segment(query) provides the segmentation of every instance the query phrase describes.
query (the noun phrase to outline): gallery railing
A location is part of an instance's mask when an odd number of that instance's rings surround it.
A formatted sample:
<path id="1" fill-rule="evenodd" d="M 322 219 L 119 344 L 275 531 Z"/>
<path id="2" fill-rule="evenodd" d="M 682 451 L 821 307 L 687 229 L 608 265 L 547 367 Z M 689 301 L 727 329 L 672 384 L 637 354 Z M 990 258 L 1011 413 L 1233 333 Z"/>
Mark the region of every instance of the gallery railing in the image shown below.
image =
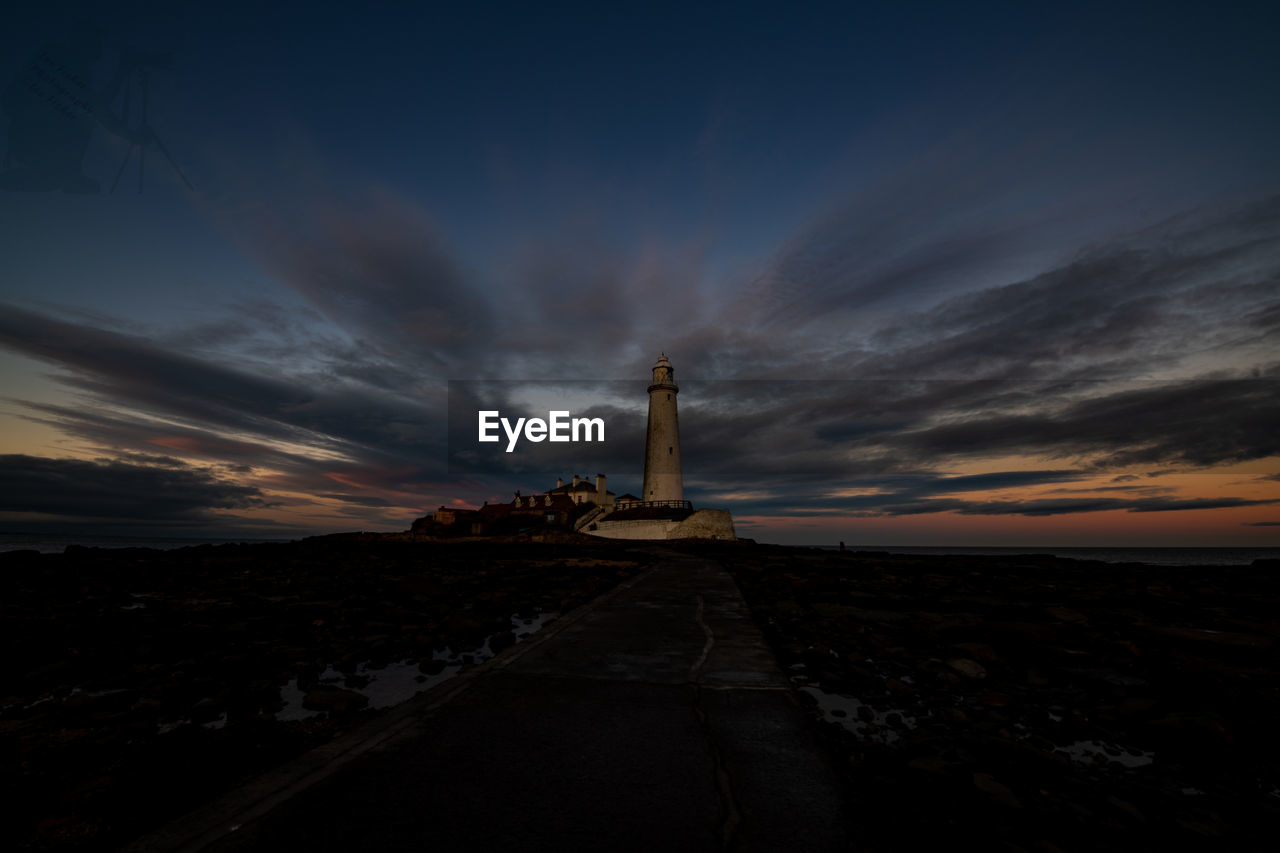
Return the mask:
<path id="1" fill-rule="evenodd" d="M 650 501 L 629 500 L 616 503 L 616 509 L 645 508 L 656 507 L 661 508 L 692 509 L 692 502 L 687 500 L 672 500 Z"/>

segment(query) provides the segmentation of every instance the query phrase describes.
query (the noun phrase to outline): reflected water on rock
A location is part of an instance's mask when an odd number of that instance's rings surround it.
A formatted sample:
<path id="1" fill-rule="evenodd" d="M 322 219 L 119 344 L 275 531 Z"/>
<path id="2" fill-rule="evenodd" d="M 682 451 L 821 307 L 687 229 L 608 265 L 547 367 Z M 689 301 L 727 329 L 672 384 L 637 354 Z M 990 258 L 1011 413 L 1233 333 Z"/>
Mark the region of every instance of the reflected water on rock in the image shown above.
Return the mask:
<path id="1" fill-rule="evenodd" d="M 811 696 L 816 702 L 817 709 L 825 721 L 836 723 L 860 737 L 887 745 L 897 742 L 901 736 L 897 729 L 915 729 L 918 724 L 918 720 L 899 709 L 878 710 L 856 698 L 827 692 L 815 685 L 807 684 L 796 688 L 802 693 Z"/>
<path id="2" fill-rule="evenodd" d="M 487 636 L 481 645 L 471 650 L 456 652 L 450 647 L 434 651 L 432 660 L 444 663 L 440 669 L 409 658 L 377 667 L 368 661 L 359 664 L 354 673 L 343 673 L 330 664 L 316 681 L 317 686 L 350 691 L 365 698 L 368 708 L 377 710 L 395 706 L 454 677 L 466 667 L 480 664 L 496 656 L 491 646 L 498 634 Z M 280 700 L 283 706 L 273 717 L 280 722 L 303 721 L 329 712 L 306 704 L 307 691 L 301 689 L 296 676 L 280 687 Z M 510 631 L 517 643 L 527 640 L 559 616 L 557 612 L 540 612 L 530 617 L 512 614 Z"/>

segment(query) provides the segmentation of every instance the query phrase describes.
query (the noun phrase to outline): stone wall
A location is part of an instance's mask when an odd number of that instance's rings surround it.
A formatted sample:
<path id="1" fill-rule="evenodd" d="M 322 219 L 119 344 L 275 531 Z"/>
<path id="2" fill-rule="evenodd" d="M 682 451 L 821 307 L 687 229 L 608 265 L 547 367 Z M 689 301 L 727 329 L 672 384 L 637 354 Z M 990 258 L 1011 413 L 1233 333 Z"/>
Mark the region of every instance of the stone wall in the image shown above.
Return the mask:
<path id="1" fill-rule="evenodd" d="M 616 539 L 655 540 L 667 539 L 669 532 L 679 526 L 680 522 L 665 520 L 635 520 L 611 521 L 606 519 L 596 523 L 596 530 L 584 529 L 579 532 L 598 537 Z"/>
<path id="2" fill-rule="evenodd" d="M 699 509 L 678 525 L 677 529 L 667 538 L 703 538 L 737 540 L 730 511 L 722 509 Z"/>
<path id="3" fill-rule="evenodd" d="M 583 529 L 579 532 L 603 538 L 645 540 L 663 540 L 697 538 L 736 540 L 731 514 L 727 510 L 717 509 L 699 509 L 682 521 L 649 519 L 612 521 L 608 517 L 596 523 L 594 530 Z"/>

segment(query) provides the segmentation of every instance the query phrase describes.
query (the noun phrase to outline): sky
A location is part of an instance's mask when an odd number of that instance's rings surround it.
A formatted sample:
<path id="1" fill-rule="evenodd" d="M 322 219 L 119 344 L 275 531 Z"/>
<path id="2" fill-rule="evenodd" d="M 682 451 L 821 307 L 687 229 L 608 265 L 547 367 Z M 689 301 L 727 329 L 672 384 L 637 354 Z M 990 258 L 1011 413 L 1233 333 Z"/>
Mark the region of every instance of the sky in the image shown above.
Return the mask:
<path id="1" fill-rule="evenodd" d="M 661 351 L 676 366 L 686 498 L 732 511 L 740 535 L 789 544 L 1079 546 L 1280 546 L 1280 52 L 1280 7 L 1267 3 L 420 4 L 357 10 L 349 4 L 52 3 L 8 11 L 0 44 L 0 531 L 276 538 L 351 530 L 400 530 L 440 505 L 472 506 L 545 490 L 554 476 L 606 474 L 615 493 L 640 491 L 649 369 Z M 482 467 L 459 464 L 460 443 L 479 400 L 515 417 L 561 406 L 607 421 L 603 445 L 525 446 Z"/>

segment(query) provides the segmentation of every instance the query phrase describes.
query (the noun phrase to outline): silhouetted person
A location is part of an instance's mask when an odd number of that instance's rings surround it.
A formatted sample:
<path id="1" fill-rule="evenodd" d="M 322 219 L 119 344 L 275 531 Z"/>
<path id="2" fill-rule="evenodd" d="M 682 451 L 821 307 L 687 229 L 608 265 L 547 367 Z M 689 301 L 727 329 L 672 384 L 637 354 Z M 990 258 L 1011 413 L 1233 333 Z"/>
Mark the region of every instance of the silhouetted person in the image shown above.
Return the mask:
<path id="1" fill-rule="evenodd" d="M 125 50 L 111 80 L 98 92 L 92 88 L 93 69 L 102 59 L 102 38 L 97 28 L 81 25 L 35 53 L 0 96 L 0 104 L 11 120 L 3 169 L 0 173 L 0 188 L 15 190 L 60 190 L 71 193 L 90 194 L 100 192 L 99 183 L 83 173 L 83 159 L 95 126 L 100 124 L 109 131 L 133 143 L 145 145 L 151 134 L 147 128 L 131 129 L 110 110 L 114 99 L 130 73 L 137 68 L 165 63 L 165 58 Z"/>

